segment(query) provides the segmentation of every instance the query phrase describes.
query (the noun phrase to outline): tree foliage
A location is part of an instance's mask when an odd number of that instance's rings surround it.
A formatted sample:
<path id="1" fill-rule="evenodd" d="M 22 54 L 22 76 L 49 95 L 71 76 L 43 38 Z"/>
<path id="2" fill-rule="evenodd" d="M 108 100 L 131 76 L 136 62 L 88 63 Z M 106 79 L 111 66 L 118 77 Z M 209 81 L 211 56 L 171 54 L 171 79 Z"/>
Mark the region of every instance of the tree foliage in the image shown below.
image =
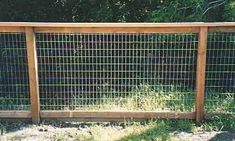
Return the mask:
<path id="1" fill-rule="evenodd" d="M 225 5 L 224 15 L 224 19 L 226 19 L 228 21 L 235 21 L 235 1 L 233 1 L 231 0 L 230 2 Z"/>
<path id="2" fill-rule="evenodd" d="M 14 0 L 16 1 L 8 0 L 0 0 L 0 21 L 31 21 L 54 22 L 182 22 L 205 21 L 234 21 L 235 17 L 235 4 L 234 0 L 144 0 L 146 1 L 140 0 Z"/>

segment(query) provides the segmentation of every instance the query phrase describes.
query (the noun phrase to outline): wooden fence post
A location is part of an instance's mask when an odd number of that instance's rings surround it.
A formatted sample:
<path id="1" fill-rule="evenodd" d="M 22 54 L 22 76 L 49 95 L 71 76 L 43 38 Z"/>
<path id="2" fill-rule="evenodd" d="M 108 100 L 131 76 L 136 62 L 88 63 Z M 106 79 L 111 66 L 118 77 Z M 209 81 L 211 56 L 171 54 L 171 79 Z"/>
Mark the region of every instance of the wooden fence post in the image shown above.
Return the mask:
<path id="1" fill-rule="evenodd" d="M 206 55 L 207 41 L 208 31 L 208 27 L 200 27 L 199 38 L 198 49 L 197 58 L 196 83 L 196 117 L 196 121 L 197 123 L 201 123 L 203 121 L 204 117 L 204 104 L 205 86 L 205 80 L 206 62 Z"/>
<path id="2" fill-rule="evenodd" d="M 37 60 L 36 47 L 34 30 L 33 27 L 25 27 L 26 39 L 27 50 L 28 66 L 29 77 L 30 89 L 31 108 L 31 110 L 32 122 L 36 124 L 40 123 L 40 109 L 39 92 L 38 77 Z"/>

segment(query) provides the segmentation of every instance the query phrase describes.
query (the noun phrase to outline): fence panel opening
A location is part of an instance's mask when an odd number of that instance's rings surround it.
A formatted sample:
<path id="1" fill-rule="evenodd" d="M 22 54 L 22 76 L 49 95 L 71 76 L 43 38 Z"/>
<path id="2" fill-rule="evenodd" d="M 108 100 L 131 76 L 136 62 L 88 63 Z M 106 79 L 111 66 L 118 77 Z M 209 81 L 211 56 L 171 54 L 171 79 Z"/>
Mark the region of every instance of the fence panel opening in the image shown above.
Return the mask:
<path id="1" fill-rule="evenodd" d="M 29 110 L 30 105 L 29 90 L 29 86 L 27 62 L 27 56 L 25 38 L 25 34 L 23 33 L 0 33 L 0 110 Z"/>
<path id="2" fill-rule="evenodd" d="M 206 79 L 206 103 L 205 108 L 207 112 L 233 113 L 234 115 L 235 111 L 235 32 L 211 32 L 208 36 L 207 58 Z"/>
<path id="3" fill-rule="evenodd" d="M 194 111 L 195 99 L 195 89 L 196 67 L 198 40 L 198 34 L 191 33 L 187 34 L 183 33 L 36 33 L 36 41 L 38 61 L 41 110 L 92 110 L 133 111 Z"/>

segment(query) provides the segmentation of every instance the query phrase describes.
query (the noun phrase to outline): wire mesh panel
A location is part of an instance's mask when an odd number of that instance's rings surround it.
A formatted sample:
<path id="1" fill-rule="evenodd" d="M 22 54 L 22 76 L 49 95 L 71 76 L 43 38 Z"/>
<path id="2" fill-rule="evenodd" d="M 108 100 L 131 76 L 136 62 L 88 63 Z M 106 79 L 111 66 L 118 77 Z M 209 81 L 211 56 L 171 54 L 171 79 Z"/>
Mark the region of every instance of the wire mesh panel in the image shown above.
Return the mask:
<path id="1" fill-rule="evenodd" d="M 235 113 L 235 33 L 217 32 L 212 32 L 214 33 L 209 33 L 208 38 L 207 60 L 206 75 L 206 111 L 213 112 L 224 112 Z"/>
<path id="2" fill-rule="evenodd" d="M 36 33 L 36 40 L 39 71 L 39 80 L 41 108 L 45 110 L 60 110 L 64 109 L 75 110 L 125 110 L 158 111 L 193 111 L 194 107 L 194 101 L 196 61 L 198 38 L 198 34 L 175 34 L 171 33 L 167 34 L 157 33 L 79 33 L 72 34 L 62 33 Z"/>
<path id="3" fill-rule="evenodd" d="M 25 34 L 21 33 L 0 33 L 0 110 L 28 110 L 29 108 L 29 86 L 28 75 L 26 46 L 25 39 Z"/>

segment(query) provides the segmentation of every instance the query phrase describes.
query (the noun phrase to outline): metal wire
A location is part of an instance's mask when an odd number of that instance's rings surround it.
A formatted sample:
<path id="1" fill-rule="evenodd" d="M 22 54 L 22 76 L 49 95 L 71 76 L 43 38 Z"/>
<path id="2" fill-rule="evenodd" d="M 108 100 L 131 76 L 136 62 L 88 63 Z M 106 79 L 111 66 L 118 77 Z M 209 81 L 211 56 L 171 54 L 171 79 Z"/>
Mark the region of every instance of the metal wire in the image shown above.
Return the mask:
<path id="1" fill-rule="evenodd" d="M 64 109 L 75 110 L 134 110 L 157 111 L 194 111 L 195 93 L 196 61 L 198 41 L 198 34 L 187 34 L 133 33 L 117 33 L 113 34 L 99 33 L 78 33 L 74 34 L 52 33 L 36 33 L 36 40 L 39 71 L 39 81 L 41 108 L 44 110 L 60 110 Z M 208 34 L 207 60 L 206 73 L 206 112 L 220 112 L 235 113 L 235 107 L 235 33 L 219 32 Z M 30 106 L 29 95 L 29 86 L 27 60 L 25 37 L 25 33 L 0 33 L 0 110 L 29 110 Z"/>
<path id="2" fill-rule="evenodd" d="M 0 110 L 28 110 L 30 105 L 29 100 L 29 83 L 28 78 L 27 57 L 26 51 L 25 34 L 23 33 L 0 33 Z"/>
<path id="3" fill-rule="evenodd" d="M 74 110 L 142 110 L 158 111 L 160 110 L 189 111 L 193 111 L 195 98 L 194 99 L 195 80 L 196 58 L 198 39 L 197 34 L 174 34 L 146 33 L 117 33 L 113 34 L 99 33 L 81 33 L 72 34 L 60 33 L 36 33 L 37 49 L 39 72 L 39 80 L 41 107 L 42 109 L 51 110 L 67 109 Z"/>
<path id="4" fill-rule="evenodd" d="M 223 112 L 234 113 L 235 111 L 235 33 L 229 33 L 225 32 L 221 33 L 216 32 L 212 33 L 209 33 L 208 38 L 207 60 L 206 75 L 206 111 L 215 112 Z"/>

